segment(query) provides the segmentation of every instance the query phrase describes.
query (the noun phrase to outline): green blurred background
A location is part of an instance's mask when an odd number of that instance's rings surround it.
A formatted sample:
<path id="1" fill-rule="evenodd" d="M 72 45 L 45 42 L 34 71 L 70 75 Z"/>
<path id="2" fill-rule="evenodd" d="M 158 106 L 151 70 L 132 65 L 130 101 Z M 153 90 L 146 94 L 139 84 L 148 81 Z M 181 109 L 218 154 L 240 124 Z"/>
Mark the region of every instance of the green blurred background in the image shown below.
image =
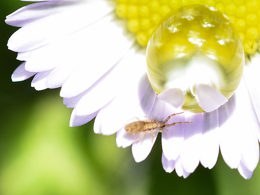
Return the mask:
<path id="1" fill-rule="evenodd" d="M 161 147 L 159 138 L 151 154 L 146 161 L 138 164 L 134 162 L 130 149 L 121 149 L 116 147 L 114 136 L 107 137 L 94 134 L 92 130 L 93 123 L 77 128 L 69 128 L 69 121 L 71 110 L 64 106 L 59 95 L 59 90 L 47 90 L 37 93 L 30 85 L 30 81 L 12 83 L 10 77 L 12 72 L 19 63 L 16 59 L 16 54 L 8 50 L 6 46 L 8 38 L 16 29 L 5 25 L 4 20 L 5 16 L 25 4 L 16 0 L 0 0 L 0 7 L 0 91 L 0 187 L 0 195 L 123 195 L 154 195 L 161 194 L 190 195 L 260 195 L 260 168 L 259 166 L 250 180 L 244 180 L 236 170 L 229 169 L 220 158 L 214 169 L 210 170 L 199 167 L 194 174 L 185 179 L 177 177 L 175 172 L 169 174 L 164 172 L 161 165 Z"/>

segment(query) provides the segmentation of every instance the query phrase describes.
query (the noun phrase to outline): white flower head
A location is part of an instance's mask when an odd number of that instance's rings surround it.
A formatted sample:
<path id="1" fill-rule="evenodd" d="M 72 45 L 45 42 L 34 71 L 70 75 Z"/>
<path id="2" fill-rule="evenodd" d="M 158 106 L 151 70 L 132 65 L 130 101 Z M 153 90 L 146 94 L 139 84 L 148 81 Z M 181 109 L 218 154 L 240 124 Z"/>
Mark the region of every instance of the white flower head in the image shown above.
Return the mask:
<path id="1" fill-rule="evenodd" d="M 260 91 L 257 86 L 258 73 L 260 69 L 258 65 L 260 59 L 258 54 L 245 66 L 242 44 L 246 54 L 252 56 L 258 48 L 256 41 L 260 36 L 259 28 L 255 31 L 253 18 L 250 24 L 252 28 L 245 32 L 241 30 L 231 12 L 227 12 L 239 36 L 233 35 L 229 28 L 218 28 L 219 20 L 213 21 L 208 16 L 201 19 L 203 32 L 197 29 L 197 18 L 201 14 L 191 5 L 192 13 L 186 4 L 172 1 L 162 4 L 157 0 L 143 0 L 139 2 L 123 0 L 112 1 L 106 0 L 39 0 L 35 3 L 26 6 L 7 16 L 6 23 L 21 28 L 12 35 L 8 43 L 8 48 L 18 53 L 17 59 L 24 62 L 13 72 L 12 81 L 22 81 L 32 77 L 32 86 L 37 90 L 61 87 L 60 95 L 64 100 L 66 106 L 73 108 L 70 125 L 75 126 L 82 125 L 95 118 L 94 129 L 96 133 L 107 135 L 116 134 L 117 145 L 124 148 L 132 145 L 133 158 L 138 162 L 142 161 L 149 155 L 158 133 L 162 133 L 162 166 L 168 172 L 175 170 L 179 176 L 186 177 L 193 172 L 200 163 L 205 167 L 210 169 L 215 165 L 220 150 L 225 161 L 232 169 L 237 169 L 244 178 L 250 178 L 259 161 L 259 149 L 258 142 L 260 138 L 259 124 L 260 120 Z M 209 10 L 218 18 L 227 17 L 213 7 L 224 0 L 216 0 L 207 7 L 198 9 Z M 183 6 L 181 15 L 174 15 L 181 21 L 171 23 L 163 18 Z M 259 2 L 249 1 L 246 8 L 254 14 L 252 6 L 260 7 Z M 118 18 L 126 20 L 128 30 L 134 34 L 136 40 L 125 30 L 123 21 Z M 136 45 L 145 46 L 150 38 L 146 53 Z M 210 33 L 210 29 L 214 29 L 214 36 Z M 250 41 L 243 35 L 250 35 Z M 165 24 L 168 31 L 163 31 Z M 198 5 L 203 0 L 197 0 Z M 220 11 L 226 11 L 224 6 Z M 220 49 L 226 46 L 226 50 Z M 228 24 L 230 19 L 226 18 Z"/>

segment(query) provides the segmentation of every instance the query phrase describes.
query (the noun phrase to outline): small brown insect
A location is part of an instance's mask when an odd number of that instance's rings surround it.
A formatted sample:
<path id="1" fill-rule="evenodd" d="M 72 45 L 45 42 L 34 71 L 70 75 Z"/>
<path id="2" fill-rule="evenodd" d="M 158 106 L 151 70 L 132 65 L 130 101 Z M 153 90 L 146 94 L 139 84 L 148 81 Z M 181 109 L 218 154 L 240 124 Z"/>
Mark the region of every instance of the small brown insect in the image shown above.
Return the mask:
<path id="1" fill-rule="evenodd" d="M 191 123 L 189 122 L 174 122 L 170 124 L 167 124 L 167 123 L 170 119 L 172 117 L 176 115 L 182 114 L 184 112 L 179 112 L 181 113 L 176 113 L 169 115 L 166 119 L 162 121 L 154 120 L 145 120 L 135 121 L 128 124 L 125 127 L 126 132 L 134 134 L 142 132 L 144 132 L 156 130 L 161 131 L 166 127 L 175 126 L 176 124 Z"/>

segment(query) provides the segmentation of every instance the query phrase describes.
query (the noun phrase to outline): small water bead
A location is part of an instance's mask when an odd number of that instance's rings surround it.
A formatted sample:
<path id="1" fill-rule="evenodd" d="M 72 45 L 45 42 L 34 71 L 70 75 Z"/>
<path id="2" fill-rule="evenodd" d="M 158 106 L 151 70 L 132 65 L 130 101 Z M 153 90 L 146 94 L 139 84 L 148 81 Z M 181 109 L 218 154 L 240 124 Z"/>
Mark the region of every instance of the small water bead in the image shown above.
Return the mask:
<path id="1" fill-rule="evenodd" d="M 194 87 L 199 84 L 205 84 L 214 88 L 227 98 L 230 98 L 236 89 L 240 81 L 244 63 L 244 53 L 241 41 L 233 29 L 231 23 L 227 17 L 214 8 L 201 5 L 194 5 L 184 7 L 180 9 L 167 19 L 161 23 L 152 36 L 147 47 L 147 74 L 152 87 L 157 94 L 159 94 L 171 88 L 177 88 L 182 90 L 185 94 L 185 99 L 183 109 L 195 112 L 199 112 L 203 111 L 198 104 L 196 98 L 196 91 Z"/>

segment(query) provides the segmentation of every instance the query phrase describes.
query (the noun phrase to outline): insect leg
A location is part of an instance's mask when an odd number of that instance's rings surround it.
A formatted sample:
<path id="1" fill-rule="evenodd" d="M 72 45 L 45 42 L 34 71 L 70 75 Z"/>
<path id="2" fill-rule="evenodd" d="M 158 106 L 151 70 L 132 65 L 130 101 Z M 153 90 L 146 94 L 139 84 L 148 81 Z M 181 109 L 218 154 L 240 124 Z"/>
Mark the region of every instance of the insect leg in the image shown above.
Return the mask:
<path id="1" fill-rule="evenodd" d="M 173 116 L 185 113 L 183 112 L 178 112 L 180 113 L 175 113 L 168 116 L 168 117 L 162 122 L 167 123 Z"/>

